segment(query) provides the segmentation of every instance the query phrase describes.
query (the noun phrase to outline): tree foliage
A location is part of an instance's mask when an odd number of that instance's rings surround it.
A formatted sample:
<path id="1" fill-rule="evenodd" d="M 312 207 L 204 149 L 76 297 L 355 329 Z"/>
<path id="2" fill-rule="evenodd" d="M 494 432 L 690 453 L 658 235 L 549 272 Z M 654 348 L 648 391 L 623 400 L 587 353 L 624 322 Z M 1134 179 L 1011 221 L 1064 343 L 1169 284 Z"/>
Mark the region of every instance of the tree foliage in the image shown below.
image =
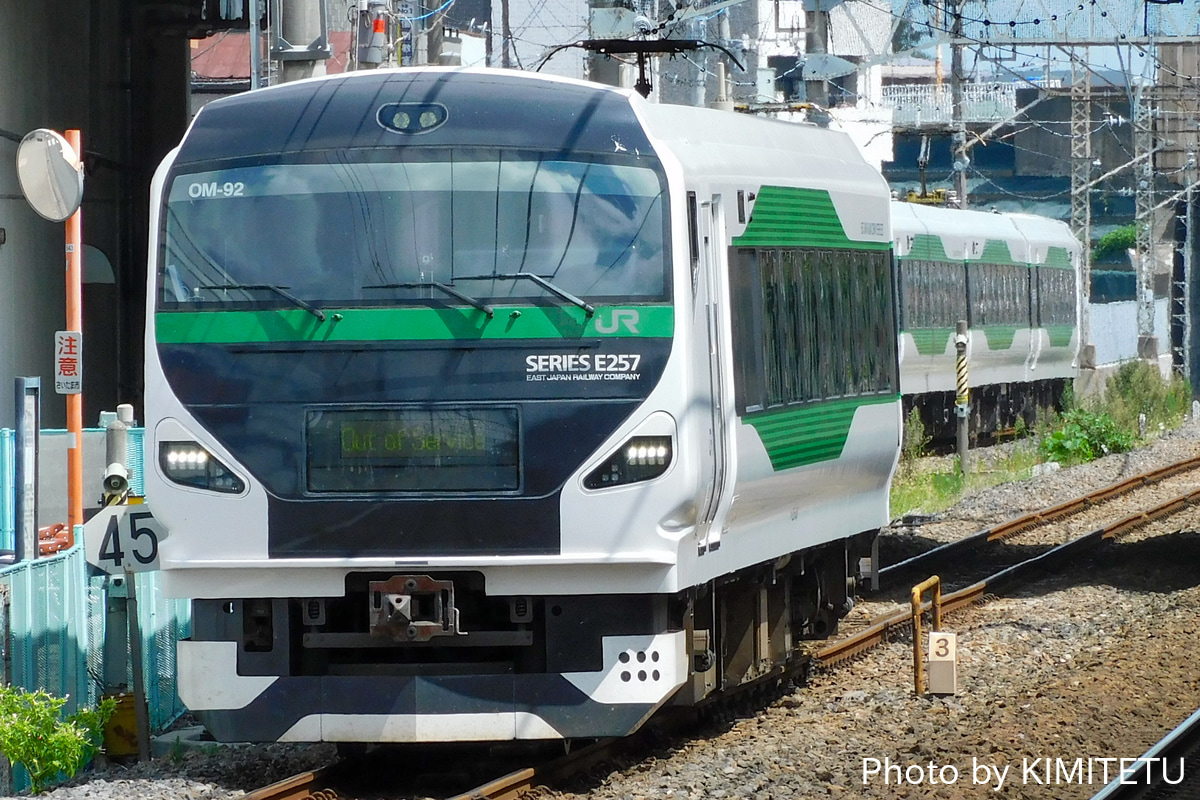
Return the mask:
<path id="1" fill-rule="evenodd" d="M 88 763 L 101 746 L 104 726 L 115 709 L 115 700 L 106 697 L 96 709 L 84 709 L 65 717 L 61 715 L 68 698 L 57 698 L 42 690 L 31 692 L 12 686 L 0 686 L 0 750 L 10 761 L 23 765 L 29 773 L 33 792 L 41 792 L 61 774 L 69 778 Z"/>
<path id="2" fill-rule="evenodd" d="M 1098 240 L 1091 253 L 1091 259 L 1093 263 L 1103 259 L 1114 253 L 1120 253 L 1136 245 L 1136 226 L 1133 222 L 1107 233 Z"/>

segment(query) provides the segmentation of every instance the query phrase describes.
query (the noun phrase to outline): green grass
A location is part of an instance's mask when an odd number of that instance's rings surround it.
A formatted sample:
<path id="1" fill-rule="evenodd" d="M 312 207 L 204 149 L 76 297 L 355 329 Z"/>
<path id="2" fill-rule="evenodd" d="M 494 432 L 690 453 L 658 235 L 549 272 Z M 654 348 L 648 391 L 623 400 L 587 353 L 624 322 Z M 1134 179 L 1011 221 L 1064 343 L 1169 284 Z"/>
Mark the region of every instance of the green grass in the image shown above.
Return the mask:
<path id="1" fill-rule="evenodd" d="M 1005 448 L 991 448 L 986 451 L 972 451 L 968 457 L 969 473 L 965 477 L 960 474 L 957 457 L 929 457 L 902 460 L 894 478 L 891 490 L 891 517 L 896 518 L 909 513 L 933 514 L 943 511 L 956 503 L 964 496 L 1000 484 L 1028 479 L 1039 459 L 1035 444 L 1027 440 Z"/>
<path id="2" fill-rule="evenodd" d="M 1035 431 L 1007 446 L 971 451 L 968 457 L 969 474 L 961 476 L 956 457 L 924 456 L 928 440 L 915 412 L 906 420 L 901 460 L 891 488 L 891 514 L 894 519 L 910 513 L 934 514 L 945 510 L 967 495 L 995 485 L 1028 479 L 1039 462 L 1056 461 L 1066 466 L 1141 446 L 1182 424 L 1192 399 L 1189 386 L 1178 375 L 1164 381 L 1152 365 L 1136 361 L 1123 364 L 1107 382 L 1102 397 L 1077 400 L 1070 389 L 1063 395 L 1063 414 L 1043 410 Z"/>

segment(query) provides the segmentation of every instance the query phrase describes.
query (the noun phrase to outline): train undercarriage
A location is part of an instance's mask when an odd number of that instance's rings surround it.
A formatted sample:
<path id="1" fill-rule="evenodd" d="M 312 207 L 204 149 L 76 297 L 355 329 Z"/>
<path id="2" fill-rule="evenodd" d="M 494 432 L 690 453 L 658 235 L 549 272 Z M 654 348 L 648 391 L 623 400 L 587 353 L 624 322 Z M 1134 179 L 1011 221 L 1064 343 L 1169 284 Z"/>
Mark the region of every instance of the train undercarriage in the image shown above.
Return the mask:
<path id="1" fill-rule="evenodd" d="M 1023 427 L 1029 431 L 1034 427 L 1040 415 L 1047 409 L 1062 411 L 1062 400 L 1070 378 L 1054 378 L 1024 383 L 997 383 L 970 388 L 969 433 L 972 439 L 993 440 L 996 436 L 1014 433 Z M 916 408 L 930 444 L 943 445 L 953 443 L 957 434 L 957 419 L 955 405 L 955 391 L 943 391 L 913 395 L 903 394 L 903 412 L 907 421 Z"/>
<path id="2" fill-rule="evenodd" d="M 181 647 L 181 695 L 218 739 L 258 741 L 420 741 L 434 725 L 441 740 L 578 738 L 632 733 L 662 704 L 687 705 L 782 670 L 795 657 L 799 640 L 828 638 L 853 605 L 859 560 L 869 554 L 876 531 L 871 531 L 744 569 L 677 594 L 490 597 L 485 593 L 483 575 L 472 572 L 355 573 L 347 576 L 345 597 L 193 601 L 193 637 Z M 225 679 L 237 683 L 262 682 L 240 707 L 222 708 L 210 686 Z"/>

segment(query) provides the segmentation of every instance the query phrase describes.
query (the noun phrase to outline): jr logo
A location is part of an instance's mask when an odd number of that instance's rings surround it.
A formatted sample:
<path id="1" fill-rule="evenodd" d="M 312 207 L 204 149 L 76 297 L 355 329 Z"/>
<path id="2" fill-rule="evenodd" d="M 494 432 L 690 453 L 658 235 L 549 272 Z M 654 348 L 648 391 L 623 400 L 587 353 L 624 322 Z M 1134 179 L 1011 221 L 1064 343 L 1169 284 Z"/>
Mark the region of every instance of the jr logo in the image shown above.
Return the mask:
<path id="1" fill-rule="evenodd" d="M 612 311 L 609 323 L 605 324 L 602 317 L 597 318 L 595 328 L 597 332 L 607 334 L 617 333 L 623 326 L 629 333 L 638 334 L 639 313 L 635 310 L 627 309 L 617 309 Z"/>

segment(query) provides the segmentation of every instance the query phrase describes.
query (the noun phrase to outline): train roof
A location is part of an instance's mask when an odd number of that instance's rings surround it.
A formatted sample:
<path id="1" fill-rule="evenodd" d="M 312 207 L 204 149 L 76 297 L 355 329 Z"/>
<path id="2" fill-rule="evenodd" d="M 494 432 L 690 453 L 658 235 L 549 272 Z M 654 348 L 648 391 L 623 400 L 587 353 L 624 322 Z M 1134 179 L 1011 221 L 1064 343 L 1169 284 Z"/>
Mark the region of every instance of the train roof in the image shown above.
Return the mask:
<path id="1" fill-rule="evenodd" d="M 184 163 L 330 149 L 401 147 L 409 144 L 576 150 L 599 152 L 648 152 L 652 149 L 626 93 L 582 82 L 509 70 L 434 68 L 409 68 L 365 71 L 292 82 L 225 98 L 208 104 L 197 114 L 176 155 L 176 163 Z M 440 108 L 441 122 L 423 129 L 403 131 L 384 124 L 383 111 L 398 104 L 414 108 Z"/>
<path id="2" fill-rule="evenodd" d="M 836 195 L 840 193 L 876 197 L 885 202 L 891 194 L 886 182 L 846 134 L 812 125 L 782 121 L 699 107 L 643 102 L 636 104 L 636 109 L 653 141 L 664 145 L 686 170 L 713 180 L 727 179 L 734 182 L 757 180 L 764 183 L 825 189 Z"/>
<path id="3" fill-rule="evenodd" d="M 892 203 L 893 238 L 896 254 L 902 258 L 981 261 L 992 263 L 1046 264 L 1073 266 L 1080 252 L 1080 244 L 1063 222 L 1028 214 L 1010 214 L 934 207 L 896 201 Z"/>
<path id="4" fill-rule="evenodd" d="M 427 67 L 362 71 L 287 83 L 214 101 L 199 111 L 176 156 L 176 164 L 339 147 L 369 147 L 450 141 L 456 144 L 634 153 L 668 149 L 686 170 L 702 171 L 711 178 L 790 178 L 795 183 L 874 194 L 887 191 L 881 175 L 863 159 L 848 135 L 815 127 L 702 108 L 649 103 L 633 91 L 561 77 L 501 69 Z M 445 125 L 407 137 L 383 127 L 376 115 L 383 105 L 398 102 L 443 104 L 450 112 Z"/>

